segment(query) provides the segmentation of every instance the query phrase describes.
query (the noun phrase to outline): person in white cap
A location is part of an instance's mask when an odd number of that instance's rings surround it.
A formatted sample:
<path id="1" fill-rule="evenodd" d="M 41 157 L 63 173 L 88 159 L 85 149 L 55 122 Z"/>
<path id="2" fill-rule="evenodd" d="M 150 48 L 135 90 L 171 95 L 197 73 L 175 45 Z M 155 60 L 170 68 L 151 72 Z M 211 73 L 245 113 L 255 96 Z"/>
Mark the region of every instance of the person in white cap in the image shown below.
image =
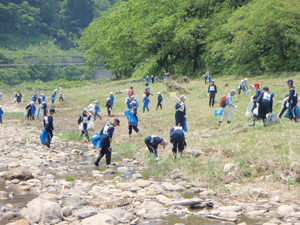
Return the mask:
<path id="1" fill-rule="evenodd" d="M 110 98 L 107 98 L 107 101 L 105 107 L 107 108 L 108 116 L 111 116 L 111 108 L 112 106 L 111 105 Z"/>
<path id="2" fill-rule="evenodd" d="M 165 147 L 168 143 L 167 141 L 160 137 L 156 136 L 149 136 L 147 137 L 146 137 L 144 141 L 150 152 L 151 153 L 155 155 L 155 157 L 158 157 L 157 149 L 159 144 L 163 146 L 164 149 Z"/>
<path id="3" fill-rule="evenodd" d="M 34 102 L 32 101 L 28 104 L 30 105 L 27 105 L 25 109 L 27 110 L 27 114 L 26 116 L 28 120 L 34 120 L 34 116 L 36 109 L 35 105 L 34 107 Z"/>
<path id="4" fill-rule="evenodd" d="M 149 106 L 148 106 L 150 102 L 149 98 L 144 94 L 143 97 L 143 112 L 144 114 L 146 108 L 147 109 L 149 113 Z"/>
<path id="5" fill-rule="evenodd" d="M 114 100 L 115 99 L 113 93 L 114 92 L 110 92 L 110 96 L 109 96 L 111 104 L 111 110 L 113 108 Z"/>
<path id="6" fill-rule="evenodd" d="M 157 103 L 157 107 L 156 112 L 158 109 L 158 107 L 160 107 L 162 111 L 163 98 L 160 91 L 159 93 L 158 91 L 158 96 L 157 100 L 158 102 Z"/>
<path id="7" fill-rule="evenodd" d="M 225 104 L 226 106 L 224 107 L 223 114 L 219 122 L 218 121 L 218 126 L 220 126 L 220 125 L 225 118 L 228 117 L 227 122 L 227 123 L 231 123 L 231 122 L 233 118 L 233 113 L 231 109 L 231 107 L 233 107 L 237 109 L 238 107 L 233 104 L 232 101 L 232 97 L 236 94 L 237 94 L 236 90 L 234 89 L 232 89 L 230 93 L 226 96 Z"/>
<path id="8" fill-rule="evenodd" d="M 240 95 L 241 90 L 243 90 L 245 95 L 246 95 L 249 88 L 248 87 L 248 79 L 246 78 L 244 79 L 240 82 L 239 89 L 238 95 L 239 94 Z"/>
<path id="9" fill-rule="evenodd" d="M 184 127 L 184 123 L 185 119 L 184 118 L 186 114 L 186 110 L 185 103 L 184 103 L 186 99 L 186 98 L 183 94 L 180 98 L 180 101 L 177 102 L 175 106 L 176 111 L 175 116 L 175 126 L 179 126 Z"/>
<path id="10" fill-rule="evenodd" d="M 2 117 L 4 113 L 2 107 L 2 105 L 0 105 L 0 124 L 2 124 Z"/>
<path id="11" fill-rule="evenodd" d="M 135 96 L 132 95 L 131 97 L 131 101 L 135 101 L 136 103 L 136 107 L 139 108 L 139 104 L 137 98 L 136 100 Z"/>
<path id="12" fill-rule="evenodd" d="M 97 113 L 100 112 L 101 112 L 101 110 L 98 104 L 98 102 L 96 99 L 94 102 L 95 113 L 94 114 L 94 120 L 95 122 L 97 115 L 100 119 L 101 121 L 102 117 Z"/>
<path id="13" fill-rule="evenodd" d="M 87 139 L 87 141 L 90 141 L 88 132 L 87 128 L 88 126 L 87 124 L 89 120 L 90 122 L 91 117 L 90 113 L 88 116 L 88 109 L 85 108 L 83 111 L 82 115 L 80 116 L 78 120 L 78 124 L 84 123 L 83 124 L 83 129 L 81 134 L 81 138 L 82 137 L 84 133 Z"/>
<path id="14" fill-rule="evenodd" d="M 63 102 L 65 100 L 64 97 L 63 93 L 61 91 L 59 94 L 59 102 Z"/>

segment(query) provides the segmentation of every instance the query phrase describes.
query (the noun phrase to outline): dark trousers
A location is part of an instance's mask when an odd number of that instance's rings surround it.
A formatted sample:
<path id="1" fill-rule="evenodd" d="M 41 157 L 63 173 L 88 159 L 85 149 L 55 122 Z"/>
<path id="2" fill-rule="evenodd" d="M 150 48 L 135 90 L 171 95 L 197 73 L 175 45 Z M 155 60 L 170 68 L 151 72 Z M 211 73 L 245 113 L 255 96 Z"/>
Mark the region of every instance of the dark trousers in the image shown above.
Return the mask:
<path id="1" fill-rule="evenodd" d="M 61 101 L 65 101 L 63 99 L 63 97 L 59 97 L 59 102 Z"/>
<path id="2" fill-rule="evenodd" d="M 294 104 L 290 104 L 289 107 L 289 118 L 292 119 L 297 117 L 296 111 L 296 107 L 297 103 L 292 103 Z"/>
<path id="3" fill-rule="evenodd" d="M 157 109 L 156 109 L 157 111 L 159 106 L 162 110 L 162 106 L 161 102 L 158 102 L 157 105 Z"/>
<path id="4" fill-rule="evenodd" d="M 238 94 L 240 94 L 240 93 L 242 89 L 245 93 L 245 87 L 241 85 L 240 86 Z"/>
<path id="5" fill-rule="evenodd" d="M 90 141 L 88 132 L 87 127 L 87 123 L 83 123 L 83 130 L 81 134 L 81 137 L 84 133 L 86 137 L 89 142 L 89 139 Z"/>
<path id="6" fill-rule="evenodd" d="M 283 108 L 281 110 L 278 116 L 280 119 L 283 114 L 288 108 L 286 107 L 286 103 Z"/>
<path id="7" fill-rule="evenodd" d="M 209 105 L 210 107 L 214 107 L 215 99 L 215 92 L 210 92 L 209 95 Z"/>
<path id="8" fill-rule="evenodd" d="M 184 127 L 184 114 L 183 112 L 177 111 L 175 114 L 175 126 L 179 126 L 178 125 L 182 127 Z"/>
<path id="9" fill-rule="evenodd" d="M 158 157 L 157 151 L 154 147 L 150 142 L 151 141 L 145 141 L 145 143 L 149 150 L 149 152 L 155 155 L 155 157 Z"/>
<path id="10" fill-rule="evenodd" d="M 146 93 L 146 96 L 149 97 L 150 95 L 150 93 Z"/>
<path id="11" fill-rule="evenodd" d="M 107 108 L 108 116 L 111 116 L 111 108 Z"/>
<path id="12" fill-rule="evenodd" d="M 266 115 L 269 111 L 269 105 L 260 104 L 258 110 L 258 117 L 261 119 L 266 119 Z"/>
<path id="13" fill-rule="evenodd" d="M 133 126 L 129 124 L 128 130 L 129 128 L 129 134 L 132 134 L 132 129 L 134 129 L 134 131 L 138 133 L 139 132 L 139 128 L 138 130 L 137 126 Z"/>
<path id="14" fill-rule="evenodd" d="M 45 144 L 47 147 L 50 147 L 51 142 L 53 135 L 53 131 L 51 130 L 46 129 L 47 135 L 47 140 Z"/>
<path id="15" fill-rule="evenodd" d="M 102 148 L 100 151 L 100 152 L 94 164 L 97 166 L 98 166 L 100 161 L 105 154 L 106 156 L 106 163 L 107 165 L 111 164 L 111 154 L 112 150 L 113 149 L 109 148 L 110 144 L 109 140 L 103 140 L 105 141 L 101 142 Z"/>
<path id="16" fill-rule="evenodd" d="M 173 143 L 173 147 L 172 151 L 175 156 L 177 153 L 177 148 L 178 150 L 181 155 L 184 149 L 185 142 L 183 141 L 176 141 Z"/>

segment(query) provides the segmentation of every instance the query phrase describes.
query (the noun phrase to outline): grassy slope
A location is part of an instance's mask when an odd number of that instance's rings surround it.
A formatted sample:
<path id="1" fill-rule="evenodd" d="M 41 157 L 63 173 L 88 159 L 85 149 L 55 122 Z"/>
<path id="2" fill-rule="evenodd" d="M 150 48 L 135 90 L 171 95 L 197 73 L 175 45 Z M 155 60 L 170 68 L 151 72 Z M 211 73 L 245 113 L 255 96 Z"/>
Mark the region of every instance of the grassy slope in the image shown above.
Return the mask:
<path id="1" fill-rule="evenodd" d="M 139 127 L 144 134 L 143 138 L 134 134 L 132 140 L 128 140 L 127 129 L 127 120 L 123 113 L 125 109 L 124 102 L 128 92 L 114 95 L 116 100 L 113 111 L 114 115 L 121 119 L 121 126 L 116 129 L 114 139 L 114 152 L 122 153 L 126 157 L 136 157 L 149 166 L 143 175 L 160 178 L 169 176 L 176 167 L 184 177 L 202 180 L 222 188 L 224 183 L 234 180 L 241 183 L 255 181 L 259 182 L 263 180 L 277 181 L 286 177 L 285 183 L 294 184 L 294 178 L 289 179 L 289 172 L 288 167 L 293 161 L 298 161 L 300 152 L 298 135 L 299 131 L 299 124 L 284 120 L 282 124 L 263 127 L 262 122 L 258 122 L 256 127 L 249 127 L 245 117 L 245 113 L 250 95 L 255 94 L 252 90 L 249 96 L 234 97 L 234 102 L 239 108 L 235 110 L 233 122 L 229 125 L 224 122 L 218 130 L 217 125 L 218 118 L 214 118 L 214 109 L 218 108 L 218 104 L 222 96 L 226 94 L 233 88 L 237 87 L 241 79 L 230 76 L 215 79 L 218 87 L 217 105 L 213 109 L 208 107 L 207 88 L 202 80 L 183 84 L 190 92 L 187 96 L 186 104 L 187 108 L 188 131 L 186 138 L 190 149 L 198 148 L 205 152 L 198 158 L 192 158 L 187 156 L 180 160 L 173 160 L 170 144 L 166 149 L 159 148 L 160 161 L 156 162 L 149 154 L 143 142 L 144 138 L 149 135 L 158 135 L 169 140 L 169 130 L 174 124 L 174 107 L 176 99 L 170 97 L 168 89 L 161 83 L 151 85 L 151 92 L 156 95 L 150 97 L 151 102 L 149 113 L 142 114 L 142 97 L 144 89 L 144 82 L 134 83 L 117 81 L 104 84 L 91 84 L 87 86 L 68 89 L 64 89 L 64 94 L 67 100 L 63 105 L 55 104 L 58 112 L 55 116 L 55 130 L 59 133 L 67 131 L 69 135 L 61 135 L 68 139 L 77 139 L 77 120 L 83 108 L 87 106 L 96 99 L 100 101 L 101 115 L 105 115 L 101 121 L 97 120 L 95 126 L 97 133 L 104 124 L 112 119 L 108 117 L 104 108 L 105 100 L 111 91 L 128 89 L 132 85 L 135 91 L 135 95 L 140 103 L 139 114 Z M 275 93 L 275 103 L 273 109 L 277 114 L 280 110 L 281 104 L 275 105 L 287 94 L 288 89 L 284 82 L 288 78 L 284 77 L 277 78 L 265 76 L 257 78 L 250 78 L 250 83 L 259 82 L 264 86 L 268 86 L 271 92 Z M 164 99 L 163 110 L 155 112 L 156 100 L 158 91 L 167 91 L 163 95 Z M 228 163 L 235 163 L 236 169 L 234 173 L 228 174 L 223 172 L 224 165 Z M 293 77 L 297 88 L 300 81 L 300 76 Z M 30 92 L 26 90 L 20 90 L 28 97 Z M 41 121 L 32 124 L 41 128 Z M 46 96 L 50 96 L 51 91 L 45 91 Z M 25 102 L 18 107 L 25 107 Z M 213 136 L 208 138 L 201 136 Z M 226 88 L 224 84 L 229 84 Z M 181 95 L 177 91 L 177 96 Z"/>

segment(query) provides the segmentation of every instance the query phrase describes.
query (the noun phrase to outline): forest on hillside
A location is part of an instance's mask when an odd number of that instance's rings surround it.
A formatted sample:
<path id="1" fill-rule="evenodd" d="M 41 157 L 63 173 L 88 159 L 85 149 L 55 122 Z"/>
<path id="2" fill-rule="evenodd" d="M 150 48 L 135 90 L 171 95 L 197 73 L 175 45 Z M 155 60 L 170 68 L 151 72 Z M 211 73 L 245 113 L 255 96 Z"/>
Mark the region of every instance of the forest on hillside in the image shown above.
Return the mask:
<path id="1" fill-rule="evenodd" d="M 86 61 L 90 66 L 104 64 L 118 75 L 141 77 L 147 75 L 162 75 L 164 70 L 176 75 L 201 76 L 206 70 L 211 70 L 213 74 L 254 74 L 283 71 L 299 71 L 300 41 L 300 0 L 294 0 L 163 0 L 131 0 L 127 2 L 118 2 L 100 17 L 94 20 L 84 32 L 79 43 L 80 49 L 86 51 L 85 55 Z"/>

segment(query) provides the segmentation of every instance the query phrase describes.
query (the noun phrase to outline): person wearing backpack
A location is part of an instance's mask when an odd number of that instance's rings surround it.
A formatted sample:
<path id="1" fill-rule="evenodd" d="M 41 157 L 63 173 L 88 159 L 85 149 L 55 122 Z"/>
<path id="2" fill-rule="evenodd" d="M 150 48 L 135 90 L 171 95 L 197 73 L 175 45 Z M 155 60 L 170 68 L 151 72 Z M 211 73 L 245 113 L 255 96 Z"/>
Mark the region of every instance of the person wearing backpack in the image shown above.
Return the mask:
<path id="1" fill-rule="evenodd" d="M 261 93 L 261 92 L 260 88 L 259 90 L 260 84 L 257 82 L 252 85 L 255 87 L 256 91 L 255 95 L 252 98 L 253 102 L 253 106 L 251 110 L 252 114 L 254 110 L 257 106 L 257 100 Z M 257 116 L 253 114 L 253 121 L 250 125 L 249 123 L 249 126 L 255 126 L 255 121 L 258 120 L 258 116 Z M 251 98 L 250 99 L 251 101 Z"/>
<path id="2" fill-rule="evenodd" d="M 177 148 L 179 153 L 179 158 L 181 157 L 184 149 L 187 145 L 185 139 L 185 135 L 182 129 L 182 127 L 175 127 L 177 126 L 170 128 L 170 142 L 172 145 L 172 151 L 175 158 L 177 157 Z"/>
<path id="3" fill-rule="evenodd" d="M 82 132 L 80 136 L 82 137 L 84 133 L 87 139 L 87 141 L 90 141 L 88 132 L 87 128 L 88 126 L 87 122 L 88 123 L 89 120 L 90 122 L 91 117 L 90 113 L 88 116 L 88 109 L 85 108 L 83 111 L 82 115 L 80 116 L 78 120 L 78 124 L 84 123 L 83 124 L 83 128 Z"/>
<path id="4" fill-rule="evenodd" d="M 209 102 L 209 107 L 214 107 L 215 99 L 215 98 L 217 94 L 217 86 L 215 84 L 214 80 L 212 80 L 211 83 L 208 88 Z"/>
<path id="5" fill-rule="evenodd" d="M 52 108 L 50 110 L 50 115 L 49 115 L 47 110 L 45 113 L 44 120 L 43 120 L 45 131 L 46 129 L 47 135 L 47 140 L 45 144 L 49 149 L 50 147 L 50 146 L 54 131 L 53 120 L 53 114 L 57 112 L 54 110 L 56 109 Z"/>
<path id="6" fill-rule="evenodd" d="M 263 90 L 260 95 L 258 99 L 257 100 L 258 105 L 259 103 L 258 110 L 258 117 L 261 119 L 263 119 L 263 122 L 264 126 L 267 126 L 267 122 L 266 115 L 270 112 L 272 112 L 273 100 L 271 94 L 269 93 L 269 89 L 268 87 L 264 87 Z M 255 125 L 255 121 L 254 120 L 254 124 L 253 127 Z"/>
<path id="7" fill-rule="evenodd" d="M 298 119 L 296 111 L 296 107 L 298 99 L 298 95 L 295 86 L 293 84 L 293 80 L 290 79 L 287 81 L 286 82 L 289 88 L 289 97 L 287 101 L 287 108 L 289 108 L 289 114 L 288 118 L 292 120 L 294 119 L 296 122 Z"/>
<path id="8" fill-rule="evenodd" d="M 112 139 L 114 132 L 116 126 L 120 126 L 120 120 L 117 118 L 115 118 L 113 122 L 110 122 L 106 124 L 105 125 L 102 129 L 100 133 L 101 141 L 100 139 L 101 146 L 101 150 L 94 164 L 97 168 L 99 165 L 99 163 L 103 156 L 106 155 L 106 164 L 109 165 L 111 164 L 111 156 L 113 143 L 112 145 Z"/>
<path id="9" fill-rule="evenodd" d="M 158 157 L 157 149 L 159 144 L 163 146 L 164 149 L 165 147 L 165 146 L 169 143 L 162 138 L 157 136 L 149 136 L 144 139 L 144 142 L 148 148 L 150 152 L 150 154 L 154 154 L 156 158 L 157 157 Z"/>
<path id="10" fill-rule="evenodd" d="M 185 102 L 186 98 L 183 94 L 180 98 L 180 101 L 177 102 L 175 106 L 176 111 L 175 116 L 175 126 L 181 126 L 183 129 L 184 125 L 186 112 Z"/>
<path id="11" fill-rule="evenodd" d="M 228 116 L 227 123 L 231 123 L 231 122 L 233 118 L 233 113 L 231 107 L 233 107 L 237 109 L 238 107 L 233 104 L 232 101 L 232 97 L 236 95 L 237 93 L 235 89 L 232 89 L 228 95 L 223 97 L 220 103 L 224 109 L 223 112 L 223 114 L 219 122 L 218 121 L 218 126 L 220 126 L 223 120 Z"/>

